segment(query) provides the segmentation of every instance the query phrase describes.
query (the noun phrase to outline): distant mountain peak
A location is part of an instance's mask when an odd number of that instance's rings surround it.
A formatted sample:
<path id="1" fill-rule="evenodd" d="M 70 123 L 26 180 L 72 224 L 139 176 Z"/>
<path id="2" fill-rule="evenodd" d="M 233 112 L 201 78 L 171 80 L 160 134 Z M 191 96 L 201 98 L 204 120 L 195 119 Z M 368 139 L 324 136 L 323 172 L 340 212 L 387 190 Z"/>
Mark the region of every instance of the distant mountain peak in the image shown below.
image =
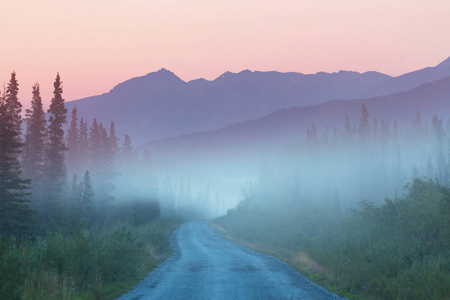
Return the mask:
<path id="1" fill-rule="evenodd" d="M 174 74 L 174 73 L 167 69 L 163 68 L 162 68 L 156 72 L 159 73 L 167 73 Z"/>
<path id="2" fill-rule="evenodd" d="M 449 57 L 436 66 L 437 67 L 450 67 L 450 57 Z"/>
<path id="3" fill-rule="evenodd" d="M 235 74 L 229 71 L 228 71 L 224 73 L 215 79 L 216 80 L 218 80 L 226 78 L 233 74 Z"/>
<path id="4" fill-rule="evenodd" d="M 145 76 L 144 77 L 156 75 L 159 76 L 173 77 L 180 78 L 177 76 L 171 71 L 167 69 L 163 68 L 160 69 L 160 70 L 153 72 L 149 73 Z"/>
<path id="5" fill-rule="evenodd" d="M 179 84 L 183 84 L 186 83 L 172 72 L 164 68 L 162 68 L 155 72 L 148 73 L 147 75 L 133 78 L 120 83 L 113 88 L 110 92 L 128 92 L 128 90 L 139 90 L 144 93 L 151 91 L 172 87 Z"/>

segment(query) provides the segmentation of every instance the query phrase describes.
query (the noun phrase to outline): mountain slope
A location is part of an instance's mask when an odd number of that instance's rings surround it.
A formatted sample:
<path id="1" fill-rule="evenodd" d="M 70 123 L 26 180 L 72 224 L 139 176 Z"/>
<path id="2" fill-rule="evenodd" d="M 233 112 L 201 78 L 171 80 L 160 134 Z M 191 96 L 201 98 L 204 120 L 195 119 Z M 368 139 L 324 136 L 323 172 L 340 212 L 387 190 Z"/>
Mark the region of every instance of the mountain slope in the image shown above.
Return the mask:
<path id="1" fill-rule="evenodd" d="M 362 73 L 343 71 L 336 73 L 320 73 L 307 75 L 299 73 L 253 72 L 246 70 L 239 73 L 227 72 L 212 81 L 201 79 L 185 82 L 169 71 L 165 69 L 126 81 L 113 88 L 110 92 L 100 95 L 66 103 L 69 110 L 76 104 L 80 115 L 90 122 L 95 117 L 107 127 L 109 122 L 114 121 L 119 135 L 130 134 L 136 146 L 150 141 L 202 131 L 218 129 L 226 125 L 263 117 L 271 113 L 288 107 L 313 105 L 336 99 L 356 99 L 365 94 L 365 98 L 406 90 L 450 75 L 450 58 L 435 67 L 423 69 L 394 78 L 377 72 Z"/>
<path id="2" fill-rule="evenodd" d="M 379 120 L 385 118 L 391 122 L 397 121 L 400 128 L 409 128 L 416 111 L 420 112 L 424 121 L 429 121 L 435 113 L 445 120 L 450 113 L 450 76 L 446 78 L 426 84 L 412 90 L 387 96 L 353 100 L 337 100 L 306 107 L 295 107 L 278 111 L 262 118 L 227 126 L 217 130 L 192 134 L 149 143 L 141 147 L 151 151 L 157 159 L 163 158 L 171 160 L 205 158 L 209 157 L 213 159 L 218 157 L 243 156 L 250 155 L 258 157 L 265 155 L 279 149 L 284 145 L 304 138 L 307 126 L 314 124 L 318 127 L 320 135 L 328 127 L 329 135 L 332 136 L 334 127 L 343 130 L 346 115 L 348 115 L 352 124 L 358 125 L 362 103 L 367 106 L 371 120 L 375 117 Z"/>
<path id="3" fill-rule="evenodd" d="M 356 72 L 322 73 L 307 75 L 296 73 L 260 72 L 243 71 L 236 74 L 228 72 L 212 81 L 201 79 L 185 82 L 168 70 L 163 69 L 145 76 L 131 79 L 116 86 L 109 93 L 65 103 L 69 110 L 76 105 L 79 115 L 90 121 L 95 117 L 101 122 L 108 123 L 114 120 L 119 134 L 130 134 L 136 144 L 162 138 L 205 130 L 216 129 L 228 124 L 261 117 L 277 110 L 288 107 L 314 104 L 337 98 L 355 98 L 369 87 L 389 79 L 389 76 L 375 72 L 369 72 L 362 74 Z"/>
<path id="4" fill-rule="evenodd" d="M 380 84 L 368 89 L 362 96 L 366 97 L 386 95 L 396 93 L 403 91 L 409 90 L 420 85 L 449 76 L 450 76 L 450 57 L 434 67 L 429 67 L 419 70 L 402 75 L 381 83 Z"/>

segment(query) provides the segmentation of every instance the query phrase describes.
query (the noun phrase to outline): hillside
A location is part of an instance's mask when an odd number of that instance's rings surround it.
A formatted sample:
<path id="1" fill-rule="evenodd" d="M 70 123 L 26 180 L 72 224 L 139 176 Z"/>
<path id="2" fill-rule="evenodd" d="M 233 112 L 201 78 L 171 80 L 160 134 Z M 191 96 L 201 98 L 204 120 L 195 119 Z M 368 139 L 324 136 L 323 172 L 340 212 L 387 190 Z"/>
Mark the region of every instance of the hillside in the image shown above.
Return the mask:
<path id="1" fill-rule="evenodd" d="M 429 83 L 408 91 L 386 96 L 352 100 L 336 100 L 316 105 L 304 107 L 295 107 L 278 111 L 262 118 L 226 126 L 218 130 L 192 134 L 145 144 L 142 148 L 150 150 L 155 157 L 172 159 L 185 158 L 192 160 L 196 158 L 237 156 L 249 154 L 258 157 L 265 155 L 279 149 L 285 144 L 304 139 L 307 126 L 315 124 L 321 134 L 328 125 L 330 138 L 332 137 L 334 128 L 343 129 L 346 115 L 348 115 L 351 123 L 357 125 L 361 112 L 361 105 L 365 104 L 368 108 L 371 120 L 375 117 L 379 120 L 385 118 L 393 123 L 394 119 L 398 122 L 399 128 L 409 128 L 416 111 L 420 112 L 423 120 L 430 120 L 433 115 L 437 114 L 445 120 L 450 113 L 450 76 L 440 80 Z"/>
<path id="2" fill-rule="evenodd" d="M 318 104 L 337 99 L 348 99 L 367 98 L 386 95 L 408 90 L 429 82 L 450 76 L 450 60 L 448 59 L 435 67 L 429 67 L 394 78 L 377 72 L 360 73 L 345 71 L 334 73 L 321 72 L 307 75 L 299 73 L 262 72 L 246 70 L 238 73 L 227 72 L 212 81 L 201 79 L 185 82 L 168 70 L 164 69 L 120 83 L 107 93 L 100 95 L 69 102 L 66 105 L 69 110 L 76 105 L 80 115 L 90 122 L 94 117 L 106 124 L 114 120 L 119 135 L 130 134 L 135 145 L 140 145 L 146 142 L 197 132 L 218 129 L 227 125 L 263 117 L 276 111 L 295 106 L 301 107 Z"/>
<path id="3" fill-rule="evenodd" d="M 217 129 L 226 125 L 258 118 L 287 107 L 311 105 L 338 98 L 349 99 L 357 97 L 371 87 L 391 78 L 381 73 L 369 72 L 362 74 L 356 72 L 320 73 L 309 75 L 298 73 L 260 72 L 243 71 L 238 74 L 227 72 L 212 81 L 201 79 L 185 82 L 168 70 L 162 69 L 157 72 L 150 73 L 145 76 L 131 79 L 116 86 L 110 92 L 100 95 L 66 103 L 69 110 L 76 105 L 80 116 L 90 121 L 95 117 L 101 122 L 108 123 L 114 119 L 119 134 L 129 133 L 136 144 L 169 137 L 206 130 Z"/>

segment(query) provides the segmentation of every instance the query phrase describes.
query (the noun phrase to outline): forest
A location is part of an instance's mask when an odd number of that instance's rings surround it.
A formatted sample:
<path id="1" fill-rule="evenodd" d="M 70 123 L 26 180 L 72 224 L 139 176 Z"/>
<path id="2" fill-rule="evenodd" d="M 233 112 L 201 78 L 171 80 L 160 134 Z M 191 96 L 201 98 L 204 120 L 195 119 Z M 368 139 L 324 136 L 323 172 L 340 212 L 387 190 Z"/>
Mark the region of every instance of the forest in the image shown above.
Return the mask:
<path id="1" fill-rule="evenodd" d="M 230 238 L 251 248 L 280 258 L 314 281 L 342 296 L 353 298 L 396 299 L 441 299 L 450 296 L 450 121 L 444 122 L 436 113 L 431 120 L 423 120 L 419 111 L 411 118 L 410 128 L 400 128 L 395 120 L 371 118 L 369 109 L 362 103 L 360 118 L 355 122 L 346 117 L 340 128 L 329 128 L 323 124 L 310 124 L 303 136 L 282 147 L 271 157 L 235 157 L 214 159 L 214 164 L 191 166 L 178 173 L 169 168 L 170 162 L 154 161 L 150 152 L 136 150 L 129 135 L 124 135 L 121 144 L 113 122 L 107 125 L 79 116 L 75 105 L 69 114 L 64 104 L 62 80 L 57 73 L 50 108 L 44 111 L 38 82 L 32 87 L 31 108 L 22 113 L 22 105 L 18 99 L 19 85 L 14 72 L 0 96 L 0 274 L 0 298 L 15 299 L 55 299 L 110 299 L 127 291 L 159 263 L 171 255 L 170 236 L 181 220 L 202 220 L 214 217 L 213 224 Z M 251 164 L 241 163 L 243 172 L 234 179 L 227 168 L 234 158 L 235 162 L 259 162 L 259 174 L 255 176 L 245 168 Z M 241 189 L 241 199 L 229 199 L 230 189 Z"/>
<path id="2" fill-rule="evenodd" d="M 243 199 L 235 209 L 230 209 L 227 214 L 214 220 L 215 225 L 231 238 L 257 251 L 278 257 L 312 280 L 341 295 L 353 299 L 446 299 L 450 294 L 450 191 L 449 186 L 450 156 L 449 121 L 444 129 L 443 121 L 435 114 L 430 125 L 421 119 L 419 111 L 412 118 L 410 128 L 399 129 L 395 121 L 370 119 L 368 110 L 363 103 L 358 124 L 352 124 L 347 116 L 342 127 L 331 132 L 326 128 L 320 135 L 314 124 L 308 127 L 304 139 L 288 145 L 272 160 L 261 160 L 260 173 L 256 182 L 251 182 L 242 191 Z"/>
<path id="3" fill-rule="evenodd" d="M 48 112 L 44 111 L 38 82 L 32 88 L 31 109 L 27 109 L 22 118 L 22 105 L 18 98 L 19 85 L 14 71 L 0 96 L 0 275 L 0 299 L 7 299 L 110 299 L 128 290 L 160 262 L 171 254 L 169 238 L 177 223 L 173 220 L 159 218 L 160 208 L 156 194 L 137 199 L 133 196 L 123 199 L 113 195 L 116 179 L 133 169 L 130 165 L 149 167 L 148 159 L 136 155 L 129 136 L 125 135 L 123 145 L 119 147 L 113 122 L 108 131 L 94 120 L 90 126 L 81 118 L 79 122 L 76 108 L 72 109 L 70 124 L 66 134 L 65 127 L 67 112 L 64 103 L 62 82 L 58 73 L 54 83 L 53 97 Z M 147 177 L 148 185 L 153 185 L 152 177 Z"/>

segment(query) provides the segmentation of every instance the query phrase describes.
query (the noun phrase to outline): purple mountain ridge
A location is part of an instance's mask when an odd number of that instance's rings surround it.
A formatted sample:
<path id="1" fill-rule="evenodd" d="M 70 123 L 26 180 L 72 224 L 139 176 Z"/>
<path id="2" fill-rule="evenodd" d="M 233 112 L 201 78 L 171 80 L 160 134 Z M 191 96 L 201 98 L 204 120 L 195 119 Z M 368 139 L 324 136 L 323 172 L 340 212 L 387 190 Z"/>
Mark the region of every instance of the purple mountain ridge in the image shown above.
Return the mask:
<path id="1" fill-rule="evenodd" d="M 394 121 L 398 122 L 399 128 L 409 128 L 417 111 L 421 113 L 423 125 L 427 122 L 430 127 L 430 120 L 435 113 L 446 121 L 446 116 L 450 115 L 450 76 L 446 78 L 428 83 L 408 91 L 380 97 L 350 100 L 336 100 L 316 105 L 301 107 L 294 107 L 278 111 L 261 118 L 226 126 L 217 130 L 186 135 L 148 143 L 142 146 L 142 150 L 149 149 L 155 158 L 176 161 L 188 158 L 191 162 L 196 159 L 201 160 L 209 158 L 213 161 L 221 157 L 259 157 L 273 154 L 285 145 L 303 140 L 306 135 L 306 128 L 314 124 L 318 129 L 319 136 L 327 129 L 331 139 L 335 129 L 343 133 L 346 115 L 348 115 L 351 123 L 358 126 L 362 104 L 365 104 L 368 109 L 371 121 L 376 117 L 378 121 L 384 118 L 390 122 L 392 127 Z"/>
<path id="2" fill-rule="evenodd" d="M 104 94 L 65 103 L 69 111 L 76 105 L 79 116 L 91 121 L 95 117 L 107 127 L 114 120 L 119 135 L 130 134 L 134 144 L 139 145 L 152 141 L 203 131 L 215 130 L 227 125 L 264 117 L 274 112 L 292 107 L 299 107 L 315 105 L 338 99 L 356 99 L 390 94 L 401 91 L 405 91 L 450 75 L 449 59 L 435 67 L 427 68 L 396 77 L 392 77 L 378 72 L 361 73 L 348 71 L 332 73 L 321 72 L 314 74 L 267 72 L 251 71 L 247 70 L 237 73 L 226 72 L 214 80 L 199 79 L 185 82 L 168 70 L 164 69 L 122 82 Z"/>

